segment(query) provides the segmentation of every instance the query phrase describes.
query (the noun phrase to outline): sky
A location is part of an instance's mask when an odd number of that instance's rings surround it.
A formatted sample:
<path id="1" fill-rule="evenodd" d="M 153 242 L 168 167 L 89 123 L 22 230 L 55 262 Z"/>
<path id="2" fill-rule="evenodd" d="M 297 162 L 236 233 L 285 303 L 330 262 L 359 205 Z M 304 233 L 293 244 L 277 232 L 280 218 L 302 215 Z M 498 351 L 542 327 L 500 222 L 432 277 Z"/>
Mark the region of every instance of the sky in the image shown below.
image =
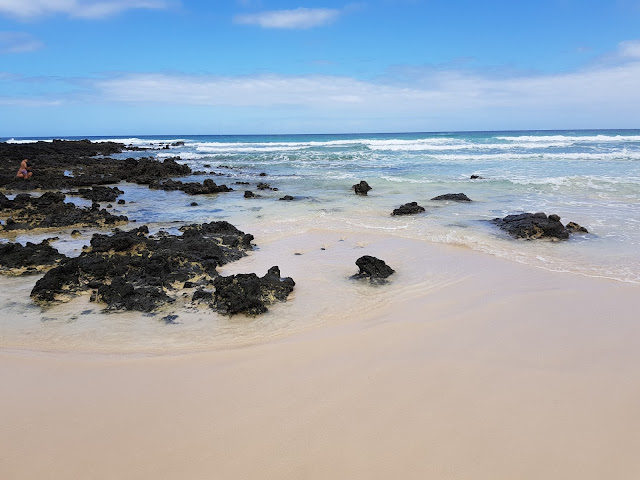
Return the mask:
<path id="1" fill-rule="evenodd" d="M 535 1 L 427 0 L 302 1 L 268 0 L 0 0 L 0 137 L 128 135 L 420 132 L 482 130 L 640 128 L 640 0 L 539 0 Z"/>

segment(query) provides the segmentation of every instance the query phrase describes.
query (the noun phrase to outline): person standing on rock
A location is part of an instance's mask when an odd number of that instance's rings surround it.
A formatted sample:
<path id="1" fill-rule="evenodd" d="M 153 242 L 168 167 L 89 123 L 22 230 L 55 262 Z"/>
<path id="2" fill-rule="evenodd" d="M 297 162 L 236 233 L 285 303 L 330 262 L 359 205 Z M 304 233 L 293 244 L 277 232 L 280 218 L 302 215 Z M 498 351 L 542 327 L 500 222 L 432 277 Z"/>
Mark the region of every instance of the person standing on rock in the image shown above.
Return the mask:
<path id="1" fill-rule="evenodd" d="M 21 163 L 18 171 L 16 175 L 17 178 L 22 178 L 26 180 L 30 179 L 33 174 L 33 173 L 27 163 L 29 159 L 24 159 Z"/>

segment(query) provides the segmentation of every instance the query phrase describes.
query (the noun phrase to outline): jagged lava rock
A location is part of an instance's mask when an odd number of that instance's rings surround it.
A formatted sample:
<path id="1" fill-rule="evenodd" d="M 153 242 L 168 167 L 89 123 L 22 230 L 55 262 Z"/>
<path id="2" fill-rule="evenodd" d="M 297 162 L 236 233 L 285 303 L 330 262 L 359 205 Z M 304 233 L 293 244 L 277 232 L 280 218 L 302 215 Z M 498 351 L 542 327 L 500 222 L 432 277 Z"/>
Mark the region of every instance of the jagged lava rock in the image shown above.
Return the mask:
<path id="1" fill-rule="evenodd" d="M 220 313 L 230 315 L 241 313 L 249 315 L 257 315 L 267 312 L 267 307 L 277 301 L 285 301 L 294 288 L 295 282 L 289 277 L 281 278 L 279 268 L 275 265 L 261 278 L 254 273 L 233 275 L 225 277 L 221 276 L 214 279 L 214 290 L 212 307 Z"/>
<path id="2" fill-rule="evenodd" d="M 372 189 L 366 181 L 360 181 L 359 183 L 352 186 L 352 187 L 357 195 L 364 195 L 366 196 L 371 189 Z"/>
<path id="3" fill-rule="evenodd" d="M 0 194 L 0 215 L 9 217 L 5 225 L 0 227 L 0 230 L 28 230 L 38 228 L 64 227 L 71 226 L 96 226 L 113 225 L 129 221 L 126 216 L 116 216 L 103 209 L 99 209 L 99 204 L 95 203 L 90 207 L 77 207 L 72 203 L 65 203 L 65 195 L 59 192 L 47 192 L 39 197 L 34 197 L 28 194 L 19 194 L 13 200 L 9 200 L 4 195 Z"/>
<path id="4" fill-rule="evenodd" d="M 492 222 L 505 231 L 514 237 L 526 239 L 540 239 L 563 240 L 568 239 L 570 234 L 575 230 L 572 228 L 566 228 L 560 221 L 560 216 L 553 214 L 548 216 L 542 212 L 536 213 L 526 213 L 506 216 L 502 219 L 498 218 L 493 219 Z"/>
<path id="5" fill-rule="evenodd" d="M 420 213 L 425 211 L 424 207 L 418 205 L 417 202 L 411 202 L 401 206 L 398 208 L 393 210 L 392 215 L 408 215 Z"/>
<path id="6" fill-rule="evenodd" d="M 467 202 L 471 202 L 471 199 L 463 193 L 449 193 L 443 195 L 437 196 L 431 199 L 437 201 L 446 201 Z"/>
<path id="7" fill-rule="evenodd" d="M 359 268 L 359 273 L 353 276 L 352 278 L 369 278 L 372 280 L 385 279 L 395 272 L 392 268 L 387 265 L 384 261 L 372 256 L 366 255 L 357 259 L 355 263 Z"/>
<path id="8" fill-rule="evenodd" d="M 49 245 L 50 239 L 45 239 L 39 244 L 28 242 L 24 246 L 19 243 L 0 243 L 0 273 L 16 275 L 39 273 L 51 268 L 63 259 L 68 258 Z"/>
<path id="9" fill-rule="evenodd" d="M 146 226 L 127 231 L 116 230 L 112 235 L 95 234 L 91 241 L 91 246 L 78 257 L 64 260 L 37 282 L 31 293 L 32 298 L 38 303 L 45 304 L 56 302 L 83 291 L 92 291 L 92 300 L 105 302 L 109 310 L 122 310 L 151 311 L 165 303 L 174 301 L 177 289 L 187 282 L 210 281 L 218 275 L 216 267 L 242 258 L 251 247 L 252 235 L 242 232 L 227 222 L 212 222 L 208 224 L 195 224 L 181 227 L 182 236 L 172 235 L 162 231 L 151 237 Z"/>

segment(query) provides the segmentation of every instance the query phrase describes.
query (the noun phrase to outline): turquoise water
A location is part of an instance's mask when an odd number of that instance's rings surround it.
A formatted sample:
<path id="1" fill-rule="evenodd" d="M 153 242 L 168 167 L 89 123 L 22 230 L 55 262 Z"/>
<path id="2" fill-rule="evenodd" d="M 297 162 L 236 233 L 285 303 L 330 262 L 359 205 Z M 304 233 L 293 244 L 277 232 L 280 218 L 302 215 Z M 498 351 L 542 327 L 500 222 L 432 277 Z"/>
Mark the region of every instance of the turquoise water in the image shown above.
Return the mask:
<path id="1" fill-rule="evenodd" d="M 211 177 L 238 190 L 232 193 L 196 198 L 198 207 L 185 208 L 194 197 L 150 191 L 139 186 L 125 186 L 125 198 L 132 202 L 124 212 L 139 222 L 158 223 L 226 219 L 257 236 L 268 238 L 298 233 L 311 229 L 381 232 L 433 242 L 461 245 L 497 256 L 549 269 L 610 278 L 627 282 L 640 282 L 640 130 L 598 131 L 484 132 L 463 133 L 237 136 L 153 136 L 89 137 L 93 140 L 108 139 L 153 150 L 123 154 L 122 158 L 129 156 L 179 157 L 194 170 L 222 172 L 225 176 Z M 561 243 L 512 241 L 485 220 L 523 211 L 559 214 L 563 222 L 576 221 L 591 232 Z M 425 214 L 408 218 L 390 217 L 391 209 L 414 200 L 428 209 Z M 430 201 L 436 195 L 463 192 L 475 201 L 470 204 L 455 204 Z M 241 195 L 246 188 L 254 191 L 257 181 L 266 181 L 279 191 L 263 191 L 260 199 L 246 200 Z M 358 199 L 349 188 L 359 180 L 366 180 L 373 188 L 368 197 Z M 295 195 L 296 202 L 276 202 L 281 195 Z M 185 143 L 162 151 L 161 145 L 180 141 Z M 484 178 L 470 181 L 470 175 L 479 175 Z M 11 141 L 30 141 L 36 139 L 0 139 Z M 239 181 L 251 182 L 248 186 L 233 184 Z"/>

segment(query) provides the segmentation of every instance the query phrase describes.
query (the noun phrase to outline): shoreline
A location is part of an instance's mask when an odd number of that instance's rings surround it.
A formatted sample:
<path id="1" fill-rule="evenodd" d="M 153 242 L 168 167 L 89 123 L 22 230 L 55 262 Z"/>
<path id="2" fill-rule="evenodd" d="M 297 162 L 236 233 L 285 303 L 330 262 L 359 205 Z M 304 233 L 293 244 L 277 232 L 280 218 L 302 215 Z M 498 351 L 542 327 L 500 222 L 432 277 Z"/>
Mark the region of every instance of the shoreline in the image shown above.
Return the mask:
<path id="1" fill-rule="evenodd" d="M 640 327 L 632 314 L 640 308 L 640 286 L 541 270 L 454 247 L 446 247 L 450 256 L 434 253 L 432 271 L 437 259 L 467 274 L 455 282 L 441 283 L 424 295 L 402 289 L 396 301 L 367 314 L 322 323 L 292 334 L 242 347 L 166 355 L 71 354 L 0 351 L 0 379 L 7 394 L 0 398 L 3 433 L 0 445 L 7 460 L 0 467 L 0 474 L 7 478 L 212 478 L 388 478 L 399 473 L 409 478 L 488 479 L 504 478 L 631 479 L 640 473 L 635 447 L 640 439 L 640 378 L 638 374 Z"/>

